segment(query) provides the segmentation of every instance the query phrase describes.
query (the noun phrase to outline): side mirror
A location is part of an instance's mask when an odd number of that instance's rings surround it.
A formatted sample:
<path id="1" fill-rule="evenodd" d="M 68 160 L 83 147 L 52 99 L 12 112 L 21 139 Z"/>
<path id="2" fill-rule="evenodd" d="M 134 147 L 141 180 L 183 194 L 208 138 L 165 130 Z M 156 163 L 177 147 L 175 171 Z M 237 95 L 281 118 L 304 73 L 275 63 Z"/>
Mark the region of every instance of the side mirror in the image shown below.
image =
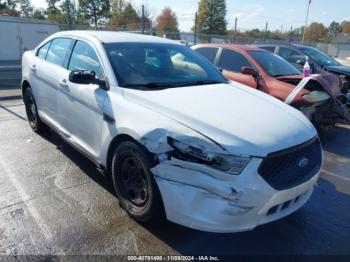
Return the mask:
<path id="1" fill-rule="evenodd" d="M 241 73 L 246 75 L 250 75 L 254 77 L 256 77 L 260 74 L 253 68 L 249 67 L 242 67 L 240 71 Z"/>
<path id="2" fill-rule="evenodd" d="M 72 71 L 69 75 L 69 81 L 73 83 L 80 84 L 95 84 L 99 85 L 99 87 L 106 90 L 107 88 L 106 82 L 103 80 L 101 80 L 96 78 L 96 73 L 93 71 L 81 70 L 77 70 L 79 71 Z"/>

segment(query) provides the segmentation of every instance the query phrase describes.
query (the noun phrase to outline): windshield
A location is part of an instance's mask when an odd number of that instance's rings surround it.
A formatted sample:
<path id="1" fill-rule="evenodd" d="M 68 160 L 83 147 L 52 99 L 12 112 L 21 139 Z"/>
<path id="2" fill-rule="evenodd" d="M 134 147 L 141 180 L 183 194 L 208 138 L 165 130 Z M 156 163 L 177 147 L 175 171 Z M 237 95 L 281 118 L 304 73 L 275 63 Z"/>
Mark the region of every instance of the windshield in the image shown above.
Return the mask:
<path id="1" fill-rule="evenodd" d="M 115 73 L 119 82 L 121 87 L 133 87 L 137 88 L 144 87 L 150 88 L 167 87 L 176 87 L 194 85 L 222 83 L 226 83 L 227 81 L 218 70 L 198 54 L 187 47 L 179 45 L 171 44 L 145 43 L 113 43 L 109 44 L 105 44 L 105 47 Z"/>
<path id="2" fill-rule="evenodd" d="M 324 53 L 316 49 L 312 48 L 305 47 L 301 47 L 300 50 L 310 58 L 317 64 L 321 66 L 337 66 L 338 64 L 336 60 Z"/>
<path id="3" fill-rule="evenodd" d="M 257 62 L 269 75 L 273 77 L 277 77 L 295 75 L 300 75 L 301 73 L 298 69 L 289 63 L 281 57 L 271 52 L 259 51 L 249 51 L 249 53 Z"/>

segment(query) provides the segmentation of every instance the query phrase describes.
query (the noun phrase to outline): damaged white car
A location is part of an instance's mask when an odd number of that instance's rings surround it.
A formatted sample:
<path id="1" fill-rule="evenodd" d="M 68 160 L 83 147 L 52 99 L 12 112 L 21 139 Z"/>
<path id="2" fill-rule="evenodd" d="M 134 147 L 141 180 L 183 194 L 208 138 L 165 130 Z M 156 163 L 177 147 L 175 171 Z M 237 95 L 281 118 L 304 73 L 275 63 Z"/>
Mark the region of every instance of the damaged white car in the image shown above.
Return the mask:
<path id="1" fill-rule="evenodd" d="M 233 232 L 250 230 L 259 225 L 284 217 L 304 205 L 310 197 L 318 177 L 322 162 L 321 146 L 314 127 L 299 111 L 268 95 L 234 82 L 229 84 L 216 68 L 194 51 L 170 40 L 142 35 L 108 32 L 71 31 L 58 33 L 48 38 L 35 49 L 24 54 L 22 83 L 23 97 L 30 126 L 37 132 L 43 132 L 50 127 L 94 162 L 100 171 L 111 174 L 120 204 L 130 216 L 139 221 L 147 221 L 160 217 L 163 211 L 168 220 L 195 229 L 216 232 Z"/>

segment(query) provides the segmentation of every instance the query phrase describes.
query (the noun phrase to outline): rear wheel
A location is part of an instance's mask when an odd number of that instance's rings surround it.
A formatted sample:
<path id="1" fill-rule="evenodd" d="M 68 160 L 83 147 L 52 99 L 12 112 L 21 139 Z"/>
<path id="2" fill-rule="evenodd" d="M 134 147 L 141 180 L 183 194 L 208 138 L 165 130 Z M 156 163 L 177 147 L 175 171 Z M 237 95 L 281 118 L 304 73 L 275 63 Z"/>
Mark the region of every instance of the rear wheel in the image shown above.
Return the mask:
<path id="1" fill-rule="evenodd" d="M 34 131 L 38 133 L 41 133 L 48 130 L 48 128 L 41 120 L 38 114 L 37 106 L 32 92 L 31 88 L 27 88 L 24 93 L 24 97 L 23 98 L 25 106 L 26 113 L 29 124 Z"/>
<path id="2" fill-rule="evenodd" d="M 143 149 L 135 143 L 128 141 L 124 141 L 115 150 L 112 163 L 112 175 L 114 187 L 121 206 L 131 217 L 140 222 L 148 222 L 162 216 L 163 212 L 161 196 L 158 187 L 150 170 L 155 164 L 150 155 Z"/>

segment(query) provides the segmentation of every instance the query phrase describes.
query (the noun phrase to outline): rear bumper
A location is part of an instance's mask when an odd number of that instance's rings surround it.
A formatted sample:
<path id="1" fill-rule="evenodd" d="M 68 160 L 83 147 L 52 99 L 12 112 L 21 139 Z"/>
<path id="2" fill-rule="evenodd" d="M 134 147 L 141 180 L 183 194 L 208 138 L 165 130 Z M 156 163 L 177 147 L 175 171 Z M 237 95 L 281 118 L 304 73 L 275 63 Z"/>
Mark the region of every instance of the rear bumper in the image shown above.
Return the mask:
<path id="1" fill-rule="evenodd" d="M 292 213 L 304 205 L 308 200 L 313 192 L 313 188 L 318 178 L 318 174 L 316 174 L 310 179 L 304 183 L 296 187 L 281 191 L 276 191 L 265 182 L 256 171 L 261 163 L 261 159 L 253 159 L 251 163 L 241 175 L 237 176 L 228 175 L 206 167 L 177 160 L 172 160 L 164 162 L 156 167 L 152 170 L 154 174 L 162 196 L 166 213 L 167 219 L 184 226 L 203 231 L 225 233 L 245 231 L 254 229 L 256 226 L 277 220 Z"/>

